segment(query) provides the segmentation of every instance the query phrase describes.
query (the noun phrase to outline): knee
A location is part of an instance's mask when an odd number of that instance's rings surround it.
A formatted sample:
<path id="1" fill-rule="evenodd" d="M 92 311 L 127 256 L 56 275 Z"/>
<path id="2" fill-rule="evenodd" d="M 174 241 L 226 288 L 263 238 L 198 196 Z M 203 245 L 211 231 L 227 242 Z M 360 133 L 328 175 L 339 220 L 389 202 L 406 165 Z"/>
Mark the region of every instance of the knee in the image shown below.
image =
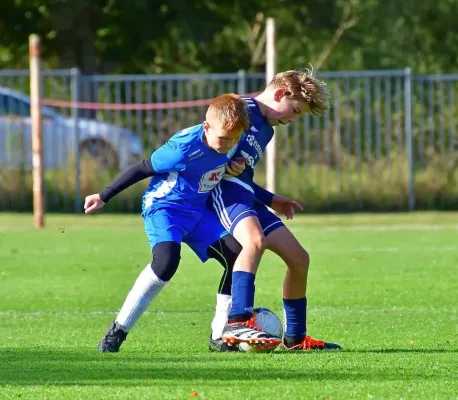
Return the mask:
<path id="1" fill-rule="evenodd" d="M 174 242 L 163 242 L 158 244 L 154 247 L 152 251 L 153 255 L 153 260 L 151 264 L 151 267 L 156 276 L 164 282 L 168 282 L 173 276 L 176 272 L 181 258 L 181 244 Z"/>
<path id="2" fill-rule="evenodd" d="M 257 253 L 263 253 L 266 248 L 267 242 L 266 244 L 266 239 L 263 233 L 261 231 L 260 233 L 255 235 L 251 236 L 248 243 L 243 243 L 243 248 L 249 248 L 256 252 Z"/>
<path id="3" fill-rule="evenodd" d="M 308 252 L 304 249 L 301 249 L 303 250 L 294 255 L 291 255 L 291 257 L 288 263 L 288 268 L 296 273 L 303 275 L 307 275 L 309 269 L 310 263 L 310 257 Z"/>

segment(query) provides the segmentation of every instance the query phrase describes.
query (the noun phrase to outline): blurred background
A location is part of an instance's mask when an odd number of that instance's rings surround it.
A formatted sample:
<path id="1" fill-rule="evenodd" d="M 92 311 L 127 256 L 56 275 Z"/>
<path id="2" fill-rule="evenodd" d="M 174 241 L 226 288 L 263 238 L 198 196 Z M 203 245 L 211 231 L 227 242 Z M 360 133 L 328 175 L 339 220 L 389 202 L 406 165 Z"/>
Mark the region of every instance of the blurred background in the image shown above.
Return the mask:
<path id="1" fill-rule="evenodd" d="M 294 0 L 261 0 L 222 2 L 195 0 L 148 1 L 144 0 L 1 0 L 0 10 L 0 211 L 32 211 L 32 165 L 30 111 L 29 36 L 35 32 L 41 39 L 45 207 L 47 212 L 81 212 L 84 196 L 101 190 L 123 168 L 148 156 L 178 129 L 202 122 L 208 100 L 224 92 L 253 94 L 262 89 L 266 79 L 266 18 L 274 18 L 276 29 L 276 71 L 313 67 L 319 77 L 327 82 L 332 92 L 331 111 L 321 118 L 304 117 L 290 126 L 277 128 L 276 191 L 301 201 L 306 212 L 390 211 L 458 208 L 457 64 L 458 32 L 456 28 L 458 0 L 403 0 L 302 1 Z M 135 212 L 140 211 L 140 197 L 147 182 L 143 182 L 121 194 L 108 205 L 110 211 Z M 265 163 L 256 170 L 256 182 L 265 185 Z"/>

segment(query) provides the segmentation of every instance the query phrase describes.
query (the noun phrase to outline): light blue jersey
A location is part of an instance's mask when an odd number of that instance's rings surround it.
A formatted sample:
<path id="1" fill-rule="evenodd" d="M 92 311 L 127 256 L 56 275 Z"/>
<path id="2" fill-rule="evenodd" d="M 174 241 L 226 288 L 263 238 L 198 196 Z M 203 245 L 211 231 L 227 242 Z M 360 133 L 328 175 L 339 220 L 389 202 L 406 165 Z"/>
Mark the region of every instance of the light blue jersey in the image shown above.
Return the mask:
<path id="1" fill-rule="evenodd" d="M 142 215 L 149 244 L 152 249 L 161 242 L 187 243 L 203 263 L 208 259 L 208 248 L 216 241 L 228 234 L 215 215 L 207 208 L 206 203 L 211 192 L 223 177 L 228 159 L 235 153 L 235 146 L 228 154 L 221 154 L 210 148 L 203 142 L 204 134 L 203 124 L 200 124 L 180 131 L 170 138 L 168 142 L 154 152 L 151 157 L 152 166 L 155 172 L 142 199 Z"/>
<path id="2" fill-rule="evenodd" d="M 197 207 L 205 208 L 206 202 L 211 191 L 221 180 L 225 172 L 225 166 L 236 150 L 235 146 L 229 153 L 221 154 L 208 147 L 203 141 L 204 135 L 203 124 L 181 130 L 174 135 L 162 146 L 150 155 L 153 168 L 156 173 L 152 178 L 148 187 L 143 196 L 142 203 L 142 213 L 153 207 L 167 205 L 191 209 L 195 211 Z"/>

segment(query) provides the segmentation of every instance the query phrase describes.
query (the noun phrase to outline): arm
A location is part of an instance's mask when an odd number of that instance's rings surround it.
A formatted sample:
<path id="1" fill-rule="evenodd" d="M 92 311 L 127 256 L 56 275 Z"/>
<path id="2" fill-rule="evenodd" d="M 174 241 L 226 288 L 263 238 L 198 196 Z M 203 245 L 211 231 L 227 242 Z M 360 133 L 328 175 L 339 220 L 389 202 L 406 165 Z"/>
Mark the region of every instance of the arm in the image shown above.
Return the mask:
<path id="1" fill-rule="evenodd" d="M 104 206 L 108 201 L 122 191 L 145 178 L 153 176 L 155 173 L 150 159 L 146 159 L 130 167 L 122 173 L 102 191 L 98 194 L 94 194 L 86 197 L 84 207 L 86 215 L 87 214 L 93 213 Z"/>
<path id="2" fill-rule="evenodd" d="M 254 193 L 258 201 L 264 204 L 269 207 L 271 206 L 272 202 L 273 199 L 275 195 L 272 193 L 253 182 L 253 185 Z"/>
<path id="3" fill-rule="evenodd" d="M 274 194 L 254 183 L 253 182 L 253 187 L 257 200 L 278 212 L 285 215 L 287 219 L 292 219 L 296 211 L 302 211 L 303 209 L 301 205 L 295 201 L 286 197 Z"/>
<path id="4" fill-rule="evenodd" d="M 98 194 L 103 202 L 106 203 L 112 198 L 119 193 L 129 187 L 142 180 L 152 176 L 155 174 L 152 164 L 150 159 L 146 159 L 130 167 L 121 174 L 111 183 L 103 190 Z"/>
<path id="5" fill-rule="evenodd" d="M 102 191 L 98 194 L 94 194 L 86 197 L 84 207 L 86 214 L 90 214 L 95 212 L 101 208 L 112 198 L 123 190 L 148 177 L 161 173 L 172 171 L 179 171 L 183 169 L 184 153 L 180 147 L 172 138 L 152 154 L 151 159 L 147 159 L 130 167 L 119 176 Z"/>

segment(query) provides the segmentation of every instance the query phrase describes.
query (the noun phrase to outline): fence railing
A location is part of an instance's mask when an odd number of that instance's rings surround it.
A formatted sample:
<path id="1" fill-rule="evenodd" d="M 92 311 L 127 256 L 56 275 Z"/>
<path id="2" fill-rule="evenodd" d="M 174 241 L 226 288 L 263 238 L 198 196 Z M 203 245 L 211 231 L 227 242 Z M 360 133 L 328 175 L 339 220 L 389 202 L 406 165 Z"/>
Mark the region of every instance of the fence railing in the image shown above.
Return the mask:
<path id="1" fill-rule="evenodd" d="M 276 191 L 300 200 L 308 211 L 406 210 L 432 208 L 456 208 L 458 203 L 457 107 L 455 103 L 458 75 L 415 75 L 405 70 L 327 72 L 317 75 L 328 83 L 332 94 L 331 111 L 321 118 L 306 116 L 288 126 L 277 128 Z M 199 123 L 203 120 L 208 100 L 223 92 L 256 93 L 264 87 L 265 74 L 243 72 L 223 74 L 83 76 L 74 70 L 43 71 L 43 141 L 47 211 L 82 211 L 82 199 L 86 194 L 98 191 L 123 168 L 141 158 L 148 156 L 170 136 L 181 128 Z M 32 210 L 30 111 L 28 102 L 29 90 L 29 71 L 3 70 L 0 74 L 0 210 Z M 109 204 L 113 210 L 134 211 L 140 208 L 139 197 L 145 186 L 139 184 Z M 265 170 L 261 165 L 256 172 L 256 179 L 262 185 L 265 181 Z"/>

